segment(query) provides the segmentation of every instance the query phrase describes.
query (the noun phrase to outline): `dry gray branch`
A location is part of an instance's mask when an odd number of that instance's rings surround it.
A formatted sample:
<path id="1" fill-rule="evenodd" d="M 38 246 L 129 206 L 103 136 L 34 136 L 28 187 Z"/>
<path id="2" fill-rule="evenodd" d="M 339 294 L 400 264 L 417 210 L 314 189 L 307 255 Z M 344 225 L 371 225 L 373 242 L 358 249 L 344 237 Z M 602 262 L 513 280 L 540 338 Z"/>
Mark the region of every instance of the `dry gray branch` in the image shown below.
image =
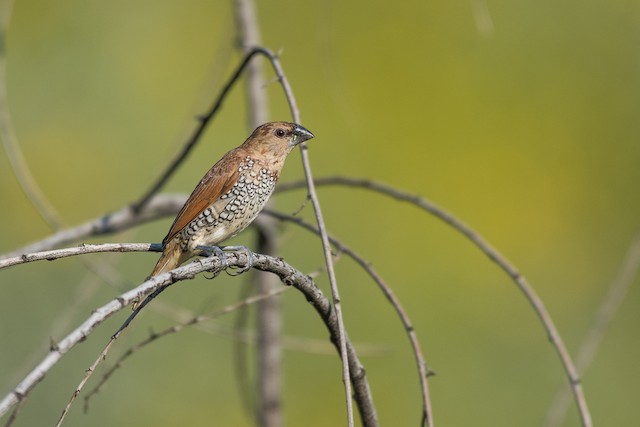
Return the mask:
<path id="1" fill-rule="evenodd" d="M 6 258 L 0 260 L 0 269 L 12 266 L 31 262 L 44 260 L 51 261 L 62 258 L 92 253 L 115 252 L 146 252 L 151 250 L 156 251 L 160 251 L 159 247 L 153 248 L 154 244 L 140 243 L 110 243 L 108 244 L 83 244 L 79 247 L 67 248 L 31 253 L 27 253 L 17 256 Z"/>
<path id="2" fill-rule="evenodd" d="M 226 264 L 215 256 L 197 260 L 174 270 L 154 277 L 99 308 L 83 323 L 58 343 L 52 345 L 46 356 L 11 392 L 0 401 L 0 417 L 21 401 L 70 349 L 87 338 L 104 320 L 140 298 L 162 287 L 166 287 L 178 281 L 189 279 L 204 271 L 220 272 L 228 266 L 244 266 L 246 262 L 246 253 L 240 252 L 226 252 Z M 254 268 L 275 273 L 284 284 L 298 289 L 313 306 L 324 322 L 330 333 L 331 340 L 338 349 L 339 335 L 338 320 L 330 302 L 310 278 L 289 265 L 283 260 L 255 253 L 254 260 Z M 350 364 L 351 380 L 354 386 L 355 397 L 363 422 L 364 426 L 378 426 L 377 417 L 370 390 L 364 370 L 351 343 L 347 340 L 348 363 Z M 30 260 L 69 256 L 74 249 L 76 255 L 88 253 L 88 244 L 75 248 L 66 248 L 54 254 L 49 252 L 45 254 L 26 254 L 26 258 Z M 119 244 L 117 251 L 143 251 L 151 248 L 150 244 Z M 94 251 L 101 251 L 97 244 L 93 246 Z M 72 394 L 77 395 L 77 390 Z M 90 368 L 94 369 L 96 364 Z"/>

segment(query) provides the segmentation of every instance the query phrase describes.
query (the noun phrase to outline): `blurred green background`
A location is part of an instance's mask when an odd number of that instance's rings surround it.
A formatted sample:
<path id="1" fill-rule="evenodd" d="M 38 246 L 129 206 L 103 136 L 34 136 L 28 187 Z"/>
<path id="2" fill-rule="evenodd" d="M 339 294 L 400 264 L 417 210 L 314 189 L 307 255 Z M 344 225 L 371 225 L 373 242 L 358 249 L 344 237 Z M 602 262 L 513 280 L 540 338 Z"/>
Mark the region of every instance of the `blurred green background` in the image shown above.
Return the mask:
<path id="1" fill-rule="evenodd" d="M 629 1 L 408 1 L 401 2 L 275 1 L 259 3 L 259 17 L 265 46 L 282 52 L 282 62 L 302 110 L 303 124 L 317 135 L 309 145 L 314 174 L 369 178 L 433 200 L 475 228 L 522 270 L 546 303 L 571 352 L 575 353 L 635 234 L 640 230 L 640 3 Z M 38 184 L 67 225 L 74 225 L 130 203 L 146 189 L 172 157 L 239 60 L 231 3 L 204 1 L 17 1 L 14 6 L 6 39 L 9 106 L 20 145 Z M 436 426 L 540 426 L 557 388 L 566 382 L 560 363 L 528 303 L 503 273 L 458 233 L 412 206 L 359 190 L 329 187 L 319 190 L 329 230 L 363 255 L 391 284 L 412 318 L 430 367 L 438 373 L 430 382 Z M 234 342 L 228 335 L 190 329 L 154 344 L 127 361 L 83 414 L 79 400 L 66 421 L 68 426 L 158 425 L 227 426 L 253 425 L 234 373 Z M 50 339 L 59 340 L 96 308 L 142 280 L 151 270 L 157 254 L 89 255 L 109 262 L 121 277 L 115 287 L 95 278 L 77 258 L 0 270 L 0 393 L 3 397 L 46 354 Z M 348 331 L 362 353 L 382 425 L 417 426 L 420 420 L 419 388 L 409 344 L 396 317 L 373 283 L 344 256 L 337 267 Z M 640 389 L 640 294 L 637 279 L 606 336 L 597 359 L 584 377 L 584 388 L 596 426 L 638 426 Z M 346 425 L 339 362 L 327 345 L 328 354 L 285 349 L 284 414 L 286 426 Z M 82 375 L 127 313 L 119 313 L 63 359 L 30 396 L 15 426 L 53 425 Z M 238 86 L 196 150 L 164 191 L 188 193 L 216 159 L 247 137 L 243 89 Z M 22 194 L 4 152 L 0 154 L 0 254 L 44 237 L 51 232 Z M 222 276 L 213 282 L 200 278 L 174 287 L 153 303 L 205 313 L 237 300 L 245 279 Z M 304 299 L 291 290 L 282 297 L 285 334 L 290 338 L 326 341 L 327 333 Z M 282 255 L 302 271 L 313 271 L 323 263 L 320 244 L 305 232 L 289 225 L 282 227 Z M 155 310 L 147 310 L 113 349 L 105 367 L 130 346 L 175 321 Z M 171 217 L 126 233 L 94 240 L 160 242 L 170 224 Z M 278 85 L 270 84 L 271 120 L 290 119 Z M 275 204 L 285 212 L 296 211 L 305 198 L 304 191 L 278 195 Z M 281 181 L 300 180 L 302 171 L 297 151 L 290 157 Z M 208 324 L 225 332 L 233 328 L 233 315 Z M 576 409 L 571 407 L 564 426 L 579 426 Z M 254 231 L 247 231 L 233 241 L 253 245 Z M 301 214 L 312 221 L 310 204 Z"/>

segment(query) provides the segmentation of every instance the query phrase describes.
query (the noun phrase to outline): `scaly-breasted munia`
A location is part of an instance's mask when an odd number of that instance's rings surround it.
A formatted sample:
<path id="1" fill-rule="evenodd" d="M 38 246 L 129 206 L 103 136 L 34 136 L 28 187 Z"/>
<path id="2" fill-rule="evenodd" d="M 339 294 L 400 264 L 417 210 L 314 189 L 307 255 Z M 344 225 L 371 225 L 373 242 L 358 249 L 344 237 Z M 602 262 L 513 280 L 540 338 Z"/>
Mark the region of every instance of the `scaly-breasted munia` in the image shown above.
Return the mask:
<path id="1" fill-rule="evenodd" d="M 298 124 L 283 122 L 271 122 L 259 126 L 243 144 L 225 154 L 206 174 L 195 188 L 175 219 L 172 226 L 163 241 L 163 252 L 150 276 L 154 276 L 175 268 L 188 259 L 203 253 L 201 246 L 215 246 L 244 230 L 258 215 L 268 200 L 274 189 L 287 156 L 296 145 L 314 137 L 312 133 Z"/>

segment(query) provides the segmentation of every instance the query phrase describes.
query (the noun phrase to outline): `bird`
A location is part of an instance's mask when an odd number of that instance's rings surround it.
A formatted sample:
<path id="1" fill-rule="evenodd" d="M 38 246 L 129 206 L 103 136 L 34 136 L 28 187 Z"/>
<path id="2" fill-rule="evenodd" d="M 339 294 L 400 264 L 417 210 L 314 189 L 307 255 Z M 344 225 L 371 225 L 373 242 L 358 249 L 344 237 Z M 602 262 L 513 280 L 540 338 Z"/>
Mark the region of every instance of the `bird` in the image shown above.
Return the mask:
<path id="1" fill-rule="evenodd" d="M 285 159 L 295 146 L 314 137 L 313 133 L 299 124 L 286 122 L 269 122 L 258 126 L 244 143 L 226 153 L 203 177 L 193 191 L 177 215 L 169 231 L 161 243 L 163 251 L 149 277 L 155 276 L 173 269 L 192 257 L 205 254 L 212 248 L 217 249 L 219 244 L 243 231 L 258 215 L 265 205 L 274 189 L 284 165 Z"/>

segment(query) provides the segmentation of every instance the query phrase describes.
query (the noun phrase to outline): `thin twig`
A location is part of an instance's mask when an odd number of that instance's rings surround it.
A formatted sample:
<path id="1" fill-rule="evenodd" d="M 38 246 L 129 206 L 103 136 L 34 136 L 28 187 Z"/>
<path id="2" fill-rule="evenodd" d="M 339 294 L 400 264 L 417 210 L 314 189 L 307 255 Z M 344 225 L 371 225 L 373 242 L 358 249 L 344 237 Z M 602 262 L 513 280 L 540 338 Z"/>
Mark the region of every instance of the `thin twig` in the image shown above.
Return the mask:
<path id="1" fill-rule="evenodd" d="M 346 336 L 338 287 L 332 259 L 331 247 L 318 196 L 316 191 L 308 153 L 308 147 L 306 143 L 299 144 L 308 194 L 313 206 L 322 243 L 332 296 L 338 322 L 339 335 L 338 340 L 342 362 L 342 371 L 346 402 L 348 422 L 349 427 L 354 425 L 353 411 L 351 401 L 351 386 L 349 382 L 350 375 L 349 370 L 349 364 L 347 360 Z M 300 114 L 290 85 L 276 55 L 265 49 L 261 49 L 269 58 L 286 96 L 294 122 L 301 123 Z"/>
<path id="2" fill-rule="evenodd" d="M 584 376 L 595 357 L 608 327 L 618 311 L 624 300 L 640 269 L 640 235 L 637 235 L 632 241 L 616 276 L 610 285 L 607 294 L 601 303 L 593 322 L 579 348 L 576 357 L 576 365 L 579 373 Z M 550 406 L 544 426 L 549 427 L 560 426 L 563 422 L 571 400 L 570 389 L 564 385 L 557 392 Z"/>
<path id="3" fill-rule="evenodd" d="M 409 317 L 398 298 L 396 297 L 391 288 L 369 263 L 356 252 L 345 245 L 339 240 L 329 235 L 329 240 L 337 249 L 340 253 L 344 253 L 354 260 L 375 282 L 396 311 L 402 323 L 410 341 L 418 369 L 420 383 L 423 402 L 422 424 L 428 427 L 432 427 L 433 423 L 432 408 L 429 395 L 428 384 L 428 377 L 432 372 L 428 368 L 424 359 L 423 355 L 415 329 Z M 318 234 L 317 228 L 298 217 L 267 209 L 262 211 L 266 214 L 272 216 L 281 220 L 294 223 L 309 231 Z"/>
<path id="4" fill-rule="evenodd" d="M 23 255 L 0 260 L 0 269 L 12 266 L 31 262 L 44 260 L 51 261 L 56 259 L 79 255 L 92 253 L 115 252 L 145 252 L 149 251 L 162 252 L 160 244 L 136 243 L 108 243 L 106 244 L 83 244 L 77 247 L 66 248 L 40 252 L 23 254 Z"/>
<path id="5" fill-rule="evenodd" d="M 518 287 L 532 307 L 542 324 L 552 345 L 557 352 L 571 387 L 583 427 L 592 427 L 591 417 L 578 372 L 572 359 L 551 317 L 542 301 L 524 276 L 509 262 L 507 258 L 485 240 L 480 234 L 445 210 L 431 202 L 419 196 L 400 191 L 390 186 L 369 180 L 357 179 L 342 177 L 328 177 L 314 180 L 317 186 L 338 185 L 355 187 L 371 190 L 417 206 L 443 221 L 462 234 L 472 242 L 507 274 Z M 283 183 L 278 187 L 278 191 L 306 188 L 306 183 L 302 182 Z"/>
<path id="6" fill-rule="evenodd" d="M 92 397 L 99 392 L 102 387 L 127 359 L 146 346 L 165 336 L 179 332 L 187 327 L 197 325 L 203 322 L 208 321 L 258 302 L 267 298 L 271 298 L 291 289 L 287 287 L 281 287 L 264 294 L 260 294 L 248 297 L 240 301 L 225 307 L 210 314 L 194 316 L 190 320 L 176 324 L 159 332 L 150 334 L 149 337 L 134 345 L 127 350 L 115 361 L 113 366 L 106 371 L 99 382 L 85 397 L 84 412 L 88 411 L 89 402 Z"/>
<path id="7" fill-rule="evenodd" d="M 64 409 L 61 415 L 56 424 L 56 427 L 61 426 L 73 403 L 80 393 L 84 386 L 91 377 L 100 362 L 106 359 L 108 352 L 117 339 L 117 335 L 113 335 L 103 350 L 90 367 L 85 370 L 84 377 L 76 388 L 70 399 Z"/>
<path id="8" fill-rule="evenodd" d="M 24 396 L 14 407 L 14 408 L 3 427 L 10 427 L 14 423 L 21 408 L 23 407 L 27 400 L 28 396 Z"/>

